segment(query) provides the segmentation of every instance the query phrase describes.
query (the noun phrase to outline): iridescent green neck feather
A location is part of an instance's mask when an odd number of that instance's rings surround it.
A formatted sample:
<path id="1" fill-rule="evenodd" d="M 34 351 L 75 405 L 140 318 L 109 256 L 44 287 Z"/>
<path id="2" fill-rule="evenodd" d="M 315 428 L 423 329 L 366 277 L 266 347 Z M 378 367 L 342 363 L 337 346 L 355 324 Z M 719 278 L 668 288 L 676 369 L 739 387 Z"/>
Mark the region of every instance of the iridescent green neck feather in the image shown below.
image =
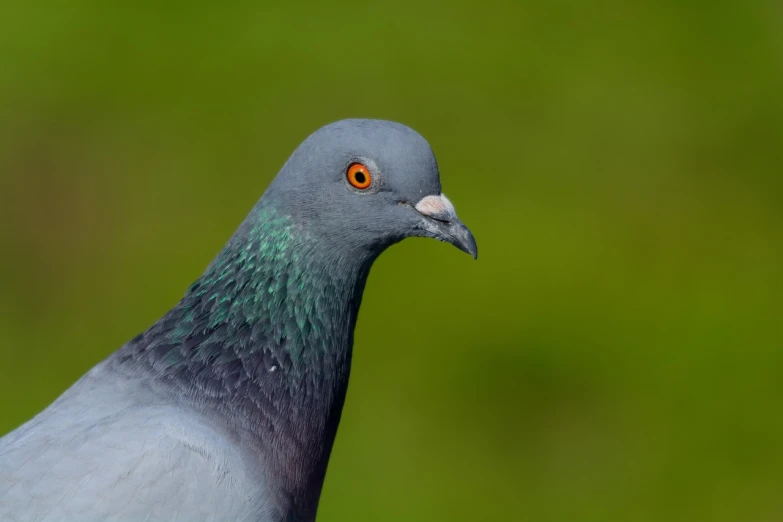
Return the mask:
<path id="1" fill-rule="evenodd" d="M 123 364 L 146 368 L 169 381 L 179 376 L 183 385 L 192 386 L 210 396 L 217 394 L 227 400 L 235 393 L 247 393 L 246 380 L 260 388 L 276 387 L 297 389 L 321 382 L 321 390 L 307 389 L 307 393 L 322 393 L 328 398 L 341 392 L 337 390 L 347 379 L 353 333 L 364 284 L 373 259 L 360 251 L 331 248 L 323 239 L 262 200 L 201 277 L 190 288 L 180 303 L 149 330 L 135 339 L 119 353 Z M 299 395 L 294 401 L 307 399 Z"/>

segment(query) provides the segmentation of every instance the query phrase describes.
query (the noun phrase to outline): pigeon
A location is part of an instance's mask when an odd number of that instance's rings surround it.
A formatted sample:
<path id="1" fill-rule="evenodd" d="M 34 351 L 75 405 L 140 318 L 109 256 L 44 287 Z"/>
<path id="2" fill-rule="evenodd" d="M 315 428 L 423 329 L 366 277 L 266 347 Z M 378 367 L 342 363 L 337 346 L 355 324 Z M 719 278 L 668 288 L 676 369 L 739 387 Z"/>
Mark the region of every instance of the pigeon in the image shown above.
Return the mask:
<path id="1" fill-rule="evenodd" d="M 383 120 L 351 119 L 331 123 L 314 132 L 299 145 L 222 250 L 186 292 L 182 300 L 152 326 L 92 368 L 42 412 L 0 440 L 0 521 L 210 521 L 309 522 L 314 520 L 347 389 L 357 314 L 372 263 L 387 247 L 411 236 L 435 238 L 453 245 L 477 258 L 476 241 L 442 191 L 438 167 L 430 145 L 419 133 L 402 124 Z"/>

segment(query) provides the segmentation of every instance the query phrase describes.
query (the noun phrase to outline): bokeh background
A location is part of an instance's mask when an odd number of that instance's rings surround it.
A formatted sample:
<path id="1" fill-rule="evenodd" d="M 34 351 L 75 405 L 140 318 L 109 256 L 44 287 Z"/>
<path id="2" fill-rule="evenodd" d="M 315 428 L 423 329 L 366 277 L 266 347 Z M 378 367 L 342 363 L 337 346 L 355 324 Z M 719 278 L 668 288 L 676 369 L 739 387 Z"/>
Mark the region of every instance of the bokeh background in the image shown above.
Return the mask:
<path id="1" fill-rule="evenodd" d="M 428 137 L 439 159 L 444 188 L 479 241 L 479 262 L 435 241 L 409 240 L 390 249 L 374 267 L 363 302 L 349 394 L 321 504 L 319 521 L 710 521 L 762 522 L 783 520 L 783 6 L 779 1 L 540 2 L 513 1 L 233 2 L 24 2 L 13 0 L 0 5 L 0 434 L 9 431 L 43 408 L 91 366 L 149 325 L 174 304 L 222 246 L 299 141 L 326 122 L 346 117 L 378 117 L 406 122 Z"/>

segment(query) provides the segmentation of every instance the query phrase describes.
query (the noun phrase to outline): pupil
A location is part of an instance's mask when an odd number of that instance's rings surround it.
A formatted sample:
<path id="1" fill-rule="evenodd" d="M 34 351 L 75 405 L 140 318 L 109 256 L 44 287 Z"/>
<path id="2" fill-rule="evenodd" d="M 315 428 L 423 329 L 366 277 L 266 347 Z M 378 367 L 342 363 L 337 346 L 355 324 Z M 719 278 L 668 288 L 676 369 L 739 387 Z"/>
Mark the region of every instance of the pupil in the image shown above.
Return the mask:
<path id="1" fill-rule="evenodd" d="M 355 175 L 355 179 L 358 184 L 363 184 L 367 181 L 366 180 L 365 174 L 361 172 L 357 172 Z"/>

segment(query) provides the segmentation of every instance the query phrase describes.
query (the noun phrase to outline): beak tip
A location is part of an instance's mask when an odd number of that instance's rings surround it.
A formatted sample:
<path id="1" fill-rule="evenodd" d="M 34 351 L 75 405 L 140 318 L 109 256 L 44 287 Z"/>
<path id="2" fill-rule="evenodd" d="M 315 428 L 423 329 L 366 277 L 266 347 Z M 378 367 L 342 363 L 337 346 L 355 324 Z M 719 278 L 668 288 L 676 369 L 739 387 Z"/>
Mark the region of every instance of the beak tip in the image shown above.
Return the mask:
<path id="1" fill-rule="evenodd" d="M 474 260 L 477 260 L 478 256 L 478 254 L 477 247 L 475 243 L 473 243 L 467 252 Z"/>
<path id="2" fill-rule="evenodd" d="M 461 233 L 455 234 L 457 241 L 453 243 L 461 250 L 468 254 L 475 260 L 477 260 L 478 254 L 478 248 L 474 237 L 470 231 L 464 225 L 460 224 L 459 228 Z"/>

